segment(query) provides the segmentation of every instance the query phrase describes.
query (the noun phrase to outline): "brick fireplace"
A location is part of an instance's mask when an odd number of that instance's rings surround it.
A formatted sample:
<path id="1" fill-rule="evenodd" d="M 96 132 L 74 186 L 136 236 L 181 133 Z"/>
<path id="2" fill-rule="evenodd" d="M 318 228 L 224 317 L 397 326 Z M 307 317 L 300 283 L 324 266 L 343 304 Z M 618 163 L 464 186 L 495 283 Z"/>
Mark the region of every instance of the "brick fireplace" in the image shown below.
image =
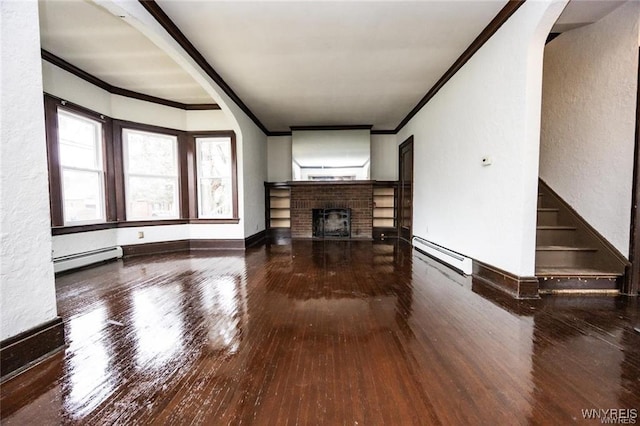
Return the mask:
<path id="1" fill-rule="evenodd" d="M 291 238 L 313 238 L 313 209 L 350 209 L 350 217 L 351 239 L 371 239 L 373 222 L 372 212 L 373 202 L 373 186 L 371 182 L 296 182 L 291 184 Z"/>

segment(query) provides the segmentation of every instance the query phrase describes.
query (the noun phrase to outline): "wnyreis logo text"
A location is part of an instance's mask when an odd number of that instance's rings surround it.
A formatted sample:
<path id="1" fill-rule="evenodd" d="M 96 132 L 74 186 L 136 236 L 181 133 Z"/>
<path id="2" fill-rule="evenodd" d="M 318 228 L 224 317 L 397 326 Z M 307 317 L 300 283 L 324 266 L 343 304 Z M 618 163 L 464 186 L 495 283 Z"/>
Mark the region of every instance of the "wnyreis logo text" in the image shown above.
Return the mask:
<path id="1" fill-rule="evenodd" d="M 636 424 L 638 416 L 638 409 L 623 409 L 617 408 L 615 409 L 583 409 L 582 412 L 583 419 L 590 419 L 592 420 L 599 419 L 602 424 Z"/>

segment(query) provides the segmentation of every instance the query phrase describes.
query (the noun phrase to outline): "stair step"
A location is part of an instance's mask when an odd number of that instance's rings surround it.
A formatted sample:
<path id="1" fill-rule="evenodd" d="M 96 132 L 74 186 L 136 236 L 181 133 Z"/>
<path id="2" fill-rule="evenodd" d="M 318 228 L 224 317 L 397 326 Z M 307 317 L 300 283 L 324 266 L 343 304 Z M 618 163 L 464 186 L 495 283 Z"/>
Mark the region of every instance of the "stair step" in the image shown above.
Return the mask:
<path id="1" fill-rule="evenodd" d="M 546 246 L 540 246 L 536 248 L 536 266 L 539 268 L 554 268 L 558 267 L 567 268 L 591 268 L 596 262 L 595 254 L 599 251 L 595 248 L 583 247 L 577 247 L 557 245 L 550 245 Z"/>
<path id="2" fill-rule="evenodd" d="M 558 277 L 603 278 L 616 278 L 624 274 L 614 271 L 609 271 L 593 268 L 583 268 L 561 267 L 536 267 L 536 277 Z"/>
<path id="3" fill-rule="evenodd" d="M 584 247 L 563 246 L 561 245 L 549 245 L 547 246 L 540 246 L 536 248 L 536 251 L 563 252 L 597 252 L 598 248 Z"/>

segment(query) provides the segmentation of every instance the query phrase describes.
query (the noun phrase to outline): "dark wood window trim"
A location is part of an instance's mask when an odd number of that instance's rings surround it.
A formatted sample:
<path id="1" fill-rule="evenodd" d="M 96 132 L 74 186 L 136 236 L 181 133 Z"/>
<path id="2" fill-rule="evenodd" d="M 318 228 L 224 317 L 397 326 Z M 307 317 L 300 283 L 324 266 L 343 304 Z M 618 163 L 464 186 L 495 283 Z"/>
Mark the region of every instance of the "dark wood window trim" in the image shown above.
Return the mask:
<path id="1" fill-rule="evenodd" d="M 48 161 L 52 235 L 62 235 L 118 228 L 150 226 L 161 226 L 181 224 L 237 224 L 241 221 L 238 216 L 237 158 L 235 131 L 203 131 L 187 132 L 170 128 L 139 123 L 123 120 L 115 120 L 105 115 L 49 94 L 44 93 L 44 99 Z M 64 226 L 61 179 L 59 159 L 57 111 L 59 107 L 102 123 L 103 133 L 103 153 L 105 177 L 105 196 L 106 222 L 100 223 Z M 122 129 L 130 129 L 177 136 L 178 141 L 179 173 L 179 195 L 180 217 L 176 219 L 127 221 L 126 214 Z M 217 219 L 210 218 L 204 219 L 197 218 L 197 180 L 195 138 L 212 136 L 229 137 L 231 141 L 232 163 L 233 217 Z"/>
<path id="2" fill-rule="evenodd" d="M 47 155 L 48 159 L 51 218 L 52 227 L 64 226 L 63 200 L 59 152 L 58 115 L 58 110 L 62 109 L 98 122 L 102 123 L 102 134 L 105 210 L 106 222 L 116 221 L 116 200 L 114 195 L 115 177 L 114 173 L 112 136 L 113 128 L 113 120 L 109 117 L 78 105 L 50 95 L 45 94 L 44 98 L 45 112 Z M 79 225 L 80 226 L 91 226 L 95 224 Z"/>
<path id="3" fill-rule="evenodd" d="M 188 132 L 188 150 L 194 154 L 186 157 L 191 158 L 194 162 L 189 165 L 190 169 L 190 177 L 192 185 L 189 189 L 193 197 L 189 205 L 190 219 L 190 223 L 239 223 L 238 212 L 238 199 L 237 176 L 237 160 L 236 137 L 234 131 L 196 131 L 194 132 Z M 197 165 L 196 139 L 203 137 L 226 137 L 230 138 L 231 144 L 231 150 L 232 168 L 231 172 L 232 186 L 232 217 L 216 219 L 210 218 L 198 218 L 198 202 L 197 197 L 198 191 L 197 184 L 198 180 Z"/>

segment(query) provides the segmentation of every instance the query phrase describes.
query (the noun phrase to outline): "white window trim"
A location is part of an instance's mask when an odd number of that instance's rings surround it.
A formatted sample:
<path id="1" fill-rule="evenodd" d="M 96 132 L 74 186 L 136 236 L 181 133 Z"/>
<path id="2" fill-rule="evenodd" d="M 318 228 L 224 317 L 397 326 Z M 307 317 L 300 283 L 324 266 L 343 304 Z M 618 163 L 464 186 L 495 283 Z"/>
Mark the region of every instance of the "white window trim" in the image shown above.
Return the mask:
<path id="1" fill-rule="evenodd" d="M 125 206 L 126 221 L 144 221 L 167 220 L 180 219 L 180 176 L 178 150 L 178 137 L 173 134 L 140 130 L 133 128 L 122 128 L 123 165 Z M 130 132 L 170 138 L 173 140 L 173 156 L 175 161 L 176 173 L 169 175 L 161 175 L 137 173 L 129 173 L 128 138 L 126 134 Z M 176 214 L 175 216 L 158 218 L 154 217 L 132 217 L 130 210 L 129 178 L 134 177 L 158 179 L 172 179 L 175 181 L 174 190 L 174 195 Z"/>
<path id="2" fill-rule="evenodd" d="M 227 136 L 195 136 L 195 153 L 196 181 L 197 211 L 197 215 L 198 219 L 233 219 L 233 213 L 234 209 L 233 202 L 233 165 L 231 162 L 233 161 L 232 154 L 232 139 Z M 232 198 L 229 201 L 230 214 L 226 216 L 203 215 L 202 211 L 202 198 L 201 194 L 202 186 L 200 183 L 202 179 L 228 179 L 232 186 L 231 191 Z M 230 161 L 228 173 L 223 176 L 203 176 L 202 169 L 199 165 L 200 155 L 200 146 L 203 141 L 208 139 L 216 139 L 225 140 L 229 147 L 230 157 Z"/>
<path id="3" fill-rule="evenodd" d="M 75 226 L 102 223 L 106 222 L 106 207 L 105 184 L 104 147 L 105 147 L 103 123 L 99 121 L 76 113 L 68 109 L 62 107 L 58 107 L 56 113 L 58 120 L 61 113 L 79 120 L 85 121 L 97 124 L 96 139 L 97 164 L 100 166 L 96 169 L 71 166 L 64 166 L 61 157 L 62 139 L 58 130 L 58 144 L 57 142 L 60 174 L 61 198 L 63 218 L 63 226 Z M 67 216 L 65 200 L 64 175 L 64 170 L 87 172 L 92 172 L 98 175 L 99 187 L 99 191 L 98 198 L 101 202 L 101 217 L 92 220 L 74 221 L 67 220 Z"/>

